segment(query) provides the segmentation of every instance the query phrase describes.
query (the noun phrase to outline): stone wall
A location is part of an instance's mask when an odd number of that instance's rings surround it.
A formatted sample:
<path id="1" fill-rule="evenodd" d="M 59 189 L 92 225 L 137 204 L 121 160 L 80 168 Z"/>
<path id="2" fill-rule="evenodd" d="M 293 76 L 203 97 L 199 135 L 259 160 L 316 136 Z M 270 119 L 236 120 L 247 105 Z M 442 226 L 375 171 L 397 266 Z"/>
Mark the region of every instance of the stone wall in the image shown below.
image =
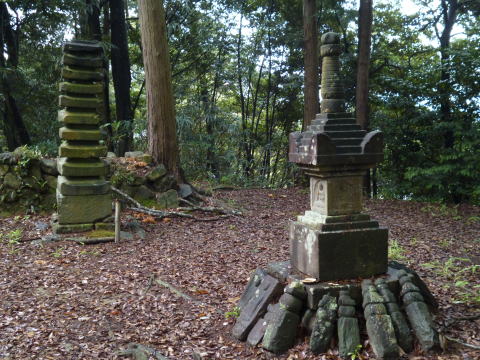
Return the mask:
<path id="1" fill-rule="evenodd" d="M 53 211 L 56 203 L 55 194 L 58 172 L 56 159 L 40 158 L 31 151 L 20 148 L 12 152 L 0 153 L 0 209 L 4 212 L 27 211 Z M 123 158 L 116 158 L 112 152 L 104 160 L 107 164 L 109 169 L 107 179 L 111 181 L 112 185 L 131 196 L 144 205 L 158 209 L 178 207 L 180 197 L 186 198 L 192 194 L 192 190 L 189 185 L 184 184 L 178 185 L 175 178 L 168 174 L 163 165 L 154 165 L 150 155 L 139 152 L 130 152 Z"/>
<path id="2" fill-rule="evenodd" d="M 46 159 L 40 158 L 30 151 L 20 148 L 12 152 L 0 153 L 0 209 L 4 211 L 13 212 L 19 210 L 39 211 L 53 209 L 55 202 L 55 192 L 58 172 L 56 166 L 56 161 L 52 159 Z"/>

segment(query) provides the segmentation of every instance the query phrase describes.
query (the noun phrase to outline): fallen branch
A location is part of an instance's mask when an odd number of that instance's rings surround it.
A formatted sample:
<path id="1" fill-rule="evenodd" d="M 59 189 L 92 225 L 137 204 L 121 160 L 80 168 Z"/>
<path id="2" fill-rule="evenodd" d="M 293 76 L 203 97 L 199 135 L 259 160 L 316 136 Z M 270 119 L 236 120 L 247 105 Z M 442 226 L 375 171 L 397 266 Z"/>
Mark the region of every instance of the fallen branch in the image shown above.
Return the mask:
<path id="1" fill-rule="evenodd" d="M 454 342 L 468 348 L 479 350 L 480 350 L 480 346 L 475 345 L 471 344 L 465 343 L 457 339 L 449 337 L 449 336 L 444 335 L 444 337 L 448 340 L 452 342 Z"/>
<path id="2" fill-rule="evenodd" d="M 186 294 L 178 289 L 172 285 L 160 279 L 155 279 L 155 282 L 162 286 L 167 288 L 178 296 L 190 301 L 198 303 L 202 303 L 200 301 Z"/>
<path id="3" fill-rule="evenodd" d="M 160 219 L 167 217 L 179 217 L 188 218 L 199 221 L 214 221 L 219 220 L 232 215 L 241 215 L 241 213 L 237 211 L 233 210 L 226 210 L 221 208 L 211 207 L 199 207 L 201 206 L 183 207 L 179 208 L 180 211 L 165 211 L 154 209 L 148 208 L 144 206 L 134 199 L 127 194 L 116 188 L 112 186 L 112 191 L 119 195 L 123 198 L 128 202 L 135 206 L 129 208 L 134 211 L 144 213 Z M 190 214 L 185 213 L 185 211 L 198 211 L 223 214 L 227 216 L 222 217 L 210 218 L 198 218 Z"/>
<path id="4" fill-rule="evenodd" d="M 127 349 L 118 351 L 118 355 L 123 356 L 132 356 L 136 360 L 148 360 L 152 357 L 158 360 L 168 360 L 168 358 L 164 356 L 157 350 L 153 348 L 148 347 L 144 345 L 135 343 L 132 343 L 128 345 Z"/>

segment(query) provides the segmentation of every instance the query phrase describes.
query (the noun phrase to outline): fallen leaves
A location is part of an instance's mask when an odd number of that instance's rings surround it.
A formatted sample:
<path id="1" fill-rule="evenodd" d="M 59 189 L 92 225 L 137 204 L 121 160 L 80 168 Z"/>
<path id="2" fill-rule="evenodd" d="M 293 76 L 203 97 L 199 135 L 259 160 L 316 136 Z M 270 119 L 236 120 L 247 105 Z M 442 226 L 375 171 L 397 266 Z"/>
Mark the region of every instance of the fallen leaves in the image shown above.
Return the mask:
<path id="1" fill-rule="evenodd" d="M 145 344 L 174 359 L 191 360 L 194 353 L 206 359 L 266 359 L 270 357 L 262 349 L 249 347 L 232 339 L 229 334 L 234 319 L 226 320 L 224 315 L 236 306 L 251 273 L 255 268 L 289 258 L 288 221 L 305 211 L 309 203 L 308 194 L 299 189 L 265 190 L 252 189 L 217 193 L 225 203 L 233 203 L 245 210 L 243 217 L 233 217 L 214 222 L 197 222 L 190 219 L 167 218 L 153 222 L 142 214 L 131 214 L 149 235 L 143 240 L 89 246 L 82 249 L 81 257 L 78 246 L 67 242 L 47 243 L 42 246 L 31 242 L 19 244 L 15 253 L 10 254 L 8 248 L 0 245 L 0 358 L 38 359 L 121 359 L 115 355 L 119 348 L 130 342 Z M 480 222 L 459 221 L 440 216 L 434 217 L 422 211 L 423 204 L 399 201 L 367 201 L 371 216 L 390 229 L 390 234 L 405 250 L 406 258 L 427 283 L 439 300 L 441 308 L 436 320 L 440 324 L 445 323 L 445 333 L 466 343 L 479 344 L 480 319 L 447 321 L 453 318 L 465 318 L 479 312 L 478 306 L 452 303 L 449 291 L 444 289 L 445 281 L 434 269 L 423 268 L 420 264 L 435 261 L 442 263 L 451 257 L 478 257 Z M 0 232 L 6 233 L 21 226 L 25 238 L 39 236 L 34 222 L 49 223 L 49 218 L 33 217 L 29 219 L 0 218 Z M 280 359 L 338 359 L 338 352 L 334 351 L 314 357 L 308 349 L 308 342 L 302 341 Z M 474 359 L 474 351 L 449 342 L 447 353 L 429 356 L 413 355 L 420 359 L 462 359 L 464 353 Z M 479 208 L 463 206 L 457 212 L 466 219 L 479 215 Z M 152 280 L 152 276 L 187 294 L 182 296 Z M 366 344 L 363 359 L 373 359 L 370 347 Z M 59 248 L 63 248 L 57 259 L 51 256 Z M 472 277 L 470 283 L 471 289 L 479 280 Z"/>

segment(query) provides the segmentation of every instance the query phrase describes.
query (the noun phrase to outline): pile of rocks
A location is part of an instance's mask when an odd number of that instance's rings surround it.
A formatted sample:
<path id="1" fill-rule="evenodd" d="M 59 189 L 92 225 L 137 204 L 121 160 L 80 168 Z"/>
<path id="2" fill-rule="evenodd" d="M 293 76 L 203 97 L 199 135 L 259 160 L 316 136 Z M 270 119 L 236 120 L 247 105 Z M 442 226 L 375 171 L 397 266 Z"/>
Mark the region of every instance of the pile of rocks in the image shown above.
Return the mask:
<path id="1" fill-rule="evenodd" d="M 51 208 L 55 202 L 55 198 L 54 194 L 57 184 L 57 177 L 58 173 L 55 160 L 51 159 L 40 159 L 29 154 L 25 149 L 20 148 L 13 152 L 0 153 L 0 208 L 11 209 L 17 206 L 26 209 L 31 209 L 32 206 L 36 209 L 41 206 L 47 208 Z"/>
<path id="2" fill-rule="evenodd" d="M 359 350 L 362 343 L 361 334 L 366 332 L 373 351 L 377 357 L 385 359 L 398 359 L 401 352 L 408 353 L 413 350 L 415 340 L 425 352 L 439 349 L 439 336 L 434 327 L 427 300 L 433 308 L 436 303 L 425 285 L 414 272 L 398 265 L 391 264 L 386 275 L 377 278 L 339 283 L 303 283 L 297 275 L 278 272 L 278 266 L 269 266 L 266 270 L 258 269 L 253 273 L 239 302 L 240 314 L 232 330 L 233 336 L 254 346 L 260 345 L 265 349 L 274 353 L 283 353 L 292 347 L 305 335 L 310 335 L 310 349 L 315 354 L 325 353 L 337 343 L 339 355 L 345 358 Z"/>
<path id="3" fill-rule="evenodd" d="M 177 184 L 175 178 L 168 174 L 163 164 L 154 165 L 151 155 L 138 151 L 125 153 L 125 157 L 116 157 L 114 153 L 108 153 L 107 157 L 100 160 L 105 163 L 106 180 L 144 205 L 160 209 L 178 207 L 180 198 L 188 198 L 193 194 L 193 190 L 189 184 Z M 55 203 L 55 191 L 57 187 L 57 177 L 59 173 L 57 169 L 57 159 L 41 158 L 31 154 L 23 148 L 19 148 L 13 152 L 0 153 L 0 208 L 9 208 L 16 207 L 24 209 L 29 209 L 33 206 L 36 211 L 40 205 L 46 210 L 52 210 Z M 130 169 L 131 165 L 139 162 L 144 163 L 141 174 L 134 169 Z"/>

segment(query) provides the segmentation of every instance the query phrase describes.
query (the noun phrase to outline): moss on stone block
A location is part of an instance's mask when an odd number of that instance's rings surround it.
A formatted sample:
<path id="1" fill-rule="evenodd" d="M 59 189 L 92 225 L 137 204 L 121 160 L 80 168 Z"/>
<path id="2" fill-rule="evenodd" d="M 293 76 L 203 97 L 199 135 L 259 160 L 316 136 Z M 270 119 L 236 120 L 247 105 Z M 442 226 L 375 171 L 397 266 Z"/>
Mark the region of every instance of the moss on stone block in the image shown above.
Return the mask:
<path id="1" fill-rule="evenodd" d="M 111 215 L 112 211 L 112 203 L 111 194 L 99 195 L 71 196 L 64 196 L 57 191 L 57 200 L 58 222 L 61 224 L 76 224 L 93 223 L 101 220 Z"/>
<path id="2" fill-rule="evenodd" d="M 106 176 L 107 172 L 107 167 L 105 163 L 101 160 L 89 160 L 87 159 L 79 161 L 73 161 L 66 158 L 60 158 L 58 161 L 58 170 L 60 174 L 64 176 L 77 177 L 85 177 Z"/>
<path id="3" fill-rule="evenodd" d="M 62 127 L 59 131 L 59 135 L 61 139 L 65 140 L 80 141 L 97 141 L 101 139 L 101 135 L 100 130 L 85 130 L 73 129 L 66 127 Z"/>
<path id="4" fill-rule="evenodd" d="M 63 142 L 59 149 L 59 157 L 75 158 L 84 159 L 93 158 L 97 158 L 105 156 L 108 149 L 103 145 L 95 144 L 97 145 L 74 145 Z"/>
<path id="5" fill-rule="evenodd" d="M 59 106 L 64 107 L 82 108 L 89 109 L 98 109 L 102 104 L 101 98 L 91 97 L 76 97 L 65 95 L 59 95 Z"/>
<path id="6" fill-rule="evenodd" d="M 100 118 L 99 114 L 92 112 L 78 113 L 74 112 L 70 112 L 64 109 L 58 112 L 58 121 L 65 124 L 80 125 L 96 125 L 100 122 Z"/>
<path id="7" fill-rule="evenodd" d="M 97 71 L 82 70 L 74 69 L 68 66 L 65 66 L 62 70 L 62 76 L 64 79 L 71 80 L 76 80 L 95 81 L 99 81 L 103 80 L 104 77 L 102 72 L 100 69 Z"/>

